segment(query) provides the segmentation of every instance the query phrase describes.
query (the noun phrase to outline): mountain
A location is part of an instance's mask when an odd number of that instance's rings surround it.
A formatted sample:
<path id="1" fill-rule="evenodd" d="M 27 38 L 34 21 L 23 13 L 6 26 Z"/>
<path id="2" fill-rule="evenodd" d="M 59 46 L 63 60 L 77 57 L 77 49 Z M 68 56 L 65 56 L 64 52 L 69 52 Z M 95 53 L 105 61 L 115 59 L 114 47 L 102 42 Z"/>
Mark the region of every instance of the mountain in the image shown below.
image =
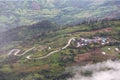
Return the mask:
<path id="1" fill-rule="evenodd" d="M 49 31 L 55 31 L 57 29 L 57 25 L 53 23 L 46 20 L 30 25 L 23 26 L 14 28 L 15 29 L 11 29 L 0 34 L 0 47 L 6 44 L 16 41 L 23 41 L 35 39 L 41 37 L 43 37 L 47 34 L 51 32 Z"/>
<path id="2" fill-rule="evenodd" d="M 62 25 L 69 24 L 73 24 L 81 22 L 85 20 L 93 19 L 109 18 L 119 18 L 120 16 L 119 17 L 120 9 L 119 11 L 120 5 L 119 7 L 120 1 L 116 0 L 30 0 L 32 1 L 26 0 L 9 0 L 11 1 L 6 0 L 4 1 L 0 1 L 0 21 L 0 28 L 1 26 L 0 32 L 6 31 L 6 30 L 17 27 L 23 25 L 27 25 L 36 23 L 43 20 L 48 20 L 56 23 Z"/>
<path id="3" fill-rule="evenodd" d="M 104 20 L 101 22 L 91 22 L 90 24 L 86 23 L 74 26 L 69 26 L 60 28 L 55 25 L 54 23 L 47 21 L 38 22 L 38 23 L 27 26 L 23 26 L 19 27 L 9 30 L 3 34 L 2 33 L 3 39 L 0 35 L 0 39 L 2 38 L 3 41 L 0 41 L 2 45 L 6 40 L 6 42 L 11 40 L 11 43 L 2 47 L 0 46 L 0 65 L 0 80 L 52 80 L 69 80 L 66 78 L 70 78 L 74 77 L 74 73 L 71 70 L 77 69 L 74 66 L 90 64 L 93 65 L 98 62 L 105 61 L 103 60 L 111 59 L 116 61 L 120 59 L 120 56 L 119 51 L 114 50 L 117 49 L 115 48 L 120 49 L 119 44 L 120 38 L 119 33 L 120 35 L 120 20 L 116 20 L 108 21 Z M 85 40 L 89 41 L 93 40 L 97 41 L 95 40 L 98 39 L 98 43 L 95 42 L 95 45 L 93 42 L 82 47 L 76 47 L 76 43 L 82 44 L 87 43 Z M 92 73 L 83 69 L 86 72 L 81 72 L 80 76 L 81 75 L 85 76 L 84 77 L 89 79 L 89 75 L 91 76 Z M 100 46 L 101 41 L 101 37 L 103 39 L 102 43 L 106 39 L 111 42 L 110 43 L 110 44 L 103 45 L 101 44 Z M 110 70 L 109 66 L 107 67 L 102 64 L 103 65 L 101 70 L 103 71 Z M 67 69 L 68 71 L 65 69 L 73 66 L 75 68 Z M 28 59 L 31 54 L 33 59 Z M 69 43 L 69 45 L 66 49 L 62 49 L 65 48 L 67 44 L 68 45 Z M 41 59 L 40 57 L 46 57 Z M 104 52 L 106 54 L 101 54 Z M 23 56 L 18 56 L 21 54 Z M 88 65 L 88 69 L 89 67 L 91 65 Z M 91 69 L 91 71 L 95 71 L 93 70 Z M 55 29 L 58 28 L 60 29 Z M 72 42 L 70 41 L 73 40 Z M 116 65 L 115 68 L 116 70 Z"/>
<path id="4" fill-rule="evenodd" d="M 0 80 L 75 80 L 79 80 L 79 75 L 81 80 L 92 80 L 96 79 L 107 80 L 114 80 L 118 79 L 119 75 L 115 76 L 118 72 L 118 66 L 116 62 L 119 62 L 120 58 L 120 9 L 120 1 L 116 0 L 4 0 L 0 0 Z M 101 79 L 101 72 L 109 73 L 103 75 L 108 75 L 110 72 L 110 75 L 105 78 L 103 76 Z M 112 70 L 116 74 L 111 77 L 110 78 Z M 95 74 L 95 77 L 98 72 L 98 78 L 94 77 Z M 105 60 L 109 60 L 106 65 Z M 114 68 L 109 66 L 113 66 L 111 65 L 115 64 Z M 88 65 L 85 68 L 84 65 Z M 102 62 L 104 63 L 97 63 Z M 112 62 L 115 61 L 115 63 Z M 99 75 L 100 72 L 100 77 Z"/>

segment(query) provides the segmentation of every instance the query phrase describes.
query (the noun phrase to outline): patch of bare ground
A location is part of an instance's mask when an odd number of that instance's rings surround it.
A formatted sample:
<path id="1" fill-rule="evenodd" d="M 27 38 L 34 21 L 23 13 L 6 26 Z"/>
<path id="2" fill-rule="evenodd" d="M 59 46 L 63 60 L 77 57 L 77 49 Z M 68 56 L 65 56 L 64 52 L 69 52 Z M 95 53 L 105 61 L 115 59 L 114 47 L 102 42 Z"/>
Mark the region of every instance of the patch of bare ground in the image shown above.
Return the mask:
<path id="1" fill-rule="evenodd" d="M 30 66 L 25 66 L 17 68 L 15 68 L 15 71 L 19 73 L 23 72 L 27 73 L 28 72 L 32 72 L 41 70 L 45 69 L 49 69 L 50 68 L 49 65 L 45 64 L 47 65 L 36 66 L 28 67 Z"/>
<path id="2" fill-rule="evenodd" d="M 99 32 L 111 32 L 112 30 L 112 28 L 102 28 L 102 29 L 90 31 L 91 32 L 96 32 L 94 33 Z"/>
<path id="3" fill-rule="evenodd" d="M 89 35 L 87 34 L 92 35 L 93 35 L 97 33 L 107 33 L 112 31 L 114 29 L 110 28 L 104 28 L 100 29 L 94 30 L 82 32 L 75 32 L 71 34 L 75 36 L 77 35 L 75 34 L 80 34 L 80 36 L 84 36 L 82 35 L 87 36 Z"/>
<path id="4" fill-rule="evenodd" d="M 94 49 L 96 50 L 92 50 L 88 52 L 83 54 L 79 54 L 74 57 L 75 65 L 77 64 L 80 65 L 92 64 L 93 63 L 100 62 L 110 59 L 114 60 L 116 57 L 113 55 L 108 54 L 110 53 L 103 54 L 101 50 L 102 49 Z"/>

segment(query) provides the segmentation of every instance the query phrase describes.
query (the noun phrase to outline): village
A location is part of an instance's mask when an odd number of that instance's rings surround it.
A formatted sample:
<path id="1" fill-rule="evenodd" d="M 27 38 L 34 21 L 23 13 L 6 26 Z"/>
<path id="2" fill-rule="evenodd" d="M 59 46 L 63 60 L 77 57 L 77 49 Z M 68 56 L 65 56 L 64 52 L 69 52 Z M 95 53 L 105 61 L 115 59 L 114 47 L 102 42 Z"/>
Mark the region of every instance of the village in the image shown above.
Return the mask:
<path id="1" fill-rule="evenodd" d="M 95 37 L 89 38 L 82 38 L 84 37 L 80 38 L 75 38 L 73 41 L 75 42 L 75 46 L 74 47 L 78 48 L 82 48 L 82 47 L 91 45 L 92 44 L 96 44 L 101 46 L 105 46 L 110 44 L 110 43 L 114 42 L 111 38 L 105 37 L 93 36 Z M 120 49 L 118 47 L 114 47 L 114 51 L 117 53 L 120 53 Z M 112 51 L 112 48 L 110 46 L 105 50 L 109 51 Z M 106 51 L 101 51 L 101 54 L 105 55 L 109 53 L 104 52 Z"/>
<path id="2" fill-rule="evenodd" d="M 100 37 L 96 36 L 98 37 L 93 37 L 92 39 L 86 38 L 80 38 L 75 40 L 76 44 L 77 44 L 77 48 L 80 47 L 81 47 L 91 44 L 96 44 L 105 45 L 110 43 L 110 39 L 105 37 Z"/>
<path id="3" fill-rule="evenodd" d="M 83 46 L 88 46 L 92 44 L 96 44 L 102 46 L 101 48 L 96 48 L 93 50 L 91 50 L 83 54 L 79 54 L 74 58 L 75 62 L 79 63 L 80 62 L 87 64 L 86 63 L 86 62 L 91 63 L 93 58 L 94 57 L 98 57 L 99 60 L 110 59 L 114 60 L 118 59 L 116 58 L 119 53 L 120 55 L 120 49 L 118 47 L 114 46 L 110 46 L 109 44 L 113 43 L 116 41 L 108 37 L 103 37 L 95 36 L 91 38 L 82 38 L 84 37 L 80 38 L 75 38 L 75 40 L 73 40 L 75 44 L 75 46 L 74 47 L 82 49 L 81 48 L 85 47 Z"/>

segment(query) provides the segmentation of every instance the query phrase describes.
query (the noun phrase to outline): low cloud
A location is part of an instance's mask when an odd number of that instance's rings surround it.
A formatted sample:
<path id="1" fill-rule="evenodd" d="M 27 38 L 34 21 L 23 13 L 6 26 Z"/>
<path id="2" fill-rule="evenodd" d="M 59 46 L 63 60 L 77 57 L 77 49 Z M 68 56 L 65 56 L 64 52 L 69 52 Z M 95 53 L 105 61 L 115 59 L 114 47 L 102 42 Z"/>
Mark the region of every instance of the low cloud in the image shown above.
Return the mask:
<path id="1" fill-rule="evenodd" d="M 84 66 L 80 67 L 82 66 L 77 66 L 66 68 L 66 71 L 70 72 L 74 74 L 73 78 L 66 79 L 69 80 L 120 80 L 120 61 L 113 61 L 109 60 L 101 63 L 93 64 Z"/>

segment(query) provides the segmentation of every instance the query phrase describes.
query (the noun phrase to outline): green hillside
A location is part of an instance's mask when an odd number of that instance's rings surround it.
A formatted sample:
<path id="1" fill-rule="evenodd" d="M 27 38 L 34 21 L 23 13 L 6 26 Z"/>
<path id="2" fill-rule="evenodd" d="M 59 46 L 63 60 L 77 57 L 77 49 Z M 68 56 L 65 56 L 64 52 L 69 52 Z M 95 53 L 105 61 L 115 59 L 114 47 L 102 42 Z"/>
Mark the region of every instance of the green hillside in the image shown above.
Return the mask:
<path id="1" fill-rule="evenodd" d="M 113 50 L 117 47 L 119 48 L 119 43 L 113 42 L 108 45 L 102 46 L 96 44 L 92 44 L 81 48 L 77 48 L 71 45 L 75 43 L 73 43 L 67 48 L 58 52 L 55 53 L 44 59 L 32 60 L 27 59 L 25 58 L 29 55 L 34 55 L 31 57 L 36 58 L 46 55 L 50 52 L 61 48 L 65 45 L 66 45 L 69 39 L 73 37 L 77 37 L 78 39 L 83 37 L 87 38 L 91 38 L 97 36 L 104 37 L 108 37 L 114 40 L 120 41 L 120 35 L 119 37 L 120 31 L 120 21 L 118 20 L 106 21 L 108 20 L 104 20 L 101 22 L 92 22 L 89 24 L 85 22 L 85 23 L 74 26 L 59 27 L 55 27 L 58 25 L 54 25 L 54 24 L 47 21 L 39 22 L 39 23 L 28 26 L 23 26 L 19 28 L 17 28 L 7 32 L 8 34 L 6 35 L 11 36 L 8 38 L 13 40 L 9 44 L 5 46 L 0 48 L 1 55 L 0 58 L 0 79 L 3 80 L 21 80 L 19 79 L 28 80 L 65 80 L 73 75 L 70 73 L 65 73 L 65 68 L 71 65 L 75 65 L 76 61 L 76 56 L 83 54 L 90 53 L 90 54 L 95 51 L 100 54 L 99 50 L 100 51 L 104 51 L 106 52 L 111 56 L 94 55 L 88 59 L 90 60 L 88 61 L 93 61 L 94 63 L 98 62 L 103 61 L 110 58 L 111 59 L 115 58 L 119 59 L 120 57 L 119 53 Z M 30 51 L 24 55 L 19 57 L 12 54 L 9 57 L 8 54 L 12 49 L 19 49 L 21 50 L 20 54 L 21 53 L 31 48 L 32 47 L 36 47 L 35 51 L 34 49 Z M 76 64 L 81 64 L 85 62 L 83 61 L 79 63 Z M 107 50 L 107 48 L 111 48 L 111 51 Z M 51 47 L 51 49 L 50 50 L 46 47 Z M 113 55 L 114 55 L 114 57 L 110 57 Z M 98 50 L 96 51 L 96 49 L 100 49 Z"/>
<path id="2" fill-rule="evenodd" d="M 96 1 L 92 0 L 88 1 L 90 0 L 30 0 L 32 1 L 26 0 L 22 0 L 18 1 L 16 0 L 14 1 L 0 1 L 0 20 L 0 24 L 1 28 L 0 32 L 2 32 L 11 28 L 13 28 L 17 26 L 33 24 L 40 21 L 44 20 L 48 20 L 56 23 L 61 25 L 70 24 L 75 24 L 83 21 L 84 20 L 94 19 L 109 18 L 119 18 L 119 12 L 120 14 L 119 7 L 119 1 L 109 0 L 110 1 L 104 0 Z"/>
<path id="3" fill-rule="evenodd" d="M 68 67 L 75 66 L 82 66 L 90 64 L 94 64 L 108 60 L 117 61 L 119 62 L 120 58 L 120 0 L 4 0 L 0 0 L 0 80 L 69 80 L 67 79 L 75 76 Z M 86 75 L 89 79 L 89 75 L 91 75 L 94 70 L 89 71 L 81 71 L 80 75 Z M 113 69 L 104 67 L 99 71 L 107 71 L 107 70 L 111 71 Z M 116 68 L 115 70 L 119 72 Z M 66 68 L 68 69 L 66 72 Z"/>

